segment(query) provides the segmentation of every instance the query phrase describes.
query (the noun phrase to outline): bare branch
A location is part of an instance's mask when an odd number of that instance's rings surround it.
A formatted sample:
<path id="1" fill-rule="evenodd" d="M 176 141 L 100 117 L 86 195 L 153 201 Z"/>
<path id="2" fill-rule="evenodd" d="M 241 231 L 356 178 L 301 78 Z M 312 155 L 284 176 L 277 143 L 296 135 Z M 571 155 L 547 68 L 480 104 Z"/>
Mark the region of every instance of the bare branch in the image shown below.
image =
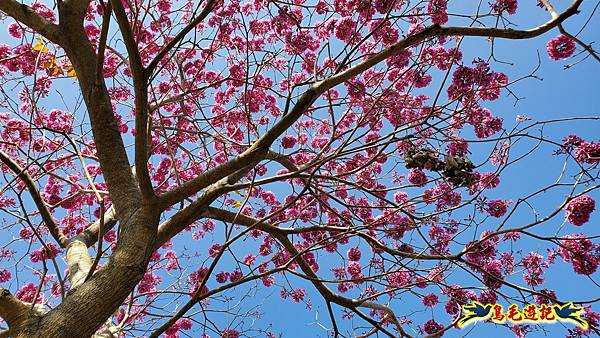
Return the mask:
<path id="1" fill-rule="evenodd" d="M 63 3 L 58 9 L 61 16 L 60 28 L 70 34 L 63 34 L 62 45 L 75 69 L 77 77 L 89 115 L 99 161 L 103 171 L 112 202 L 118 214 L 125 212 L 131 212 L 141 201 L 140 191 L 136 180 L 131 170 L 116 118 L 113 112 L 111 101 L 104 80 L 97 76 L 97 66 L 98 57 L 84 30 L 82 20 L 74 20 L 80 14 L 78 8 Z"/>
<path id="2" fill-rule="evenodd" d="M 103 230 L 105 221 L 105 212 L 104 199 L 100 203 L 100 222 L 97 243 L 96 256 L 91 266 L 88 271 L 87 275 L 84 282 L 90 279 L 96 268 L 102 256 L 102 249 L 103 237 L 104 233 L 100 230 Z"/>
<path id="3" fill-rule="evenodd" d="M 127 15 L 121 1 L 117 1 L 111 0 L 116 18 L 128 53 L 129 65 L 132 74 L 135 96 L 135 105 L 136 109 L 135 124 L 136 131 L 135 136 L 135 162 L 137 175 L 141 191 L 144 198 L 150 199 L 154 198 L 154 193 L 148 170 L 148 127 L 147 129 L 149 111 L 147 82 L 142 61 L 133 32 L 128 20 Z"/>
<path id="4" fill-rule="evenodd" d="M 37 304 L 32 306 L 32 304 L 21 301 L 14 296 L 6 289 L 0 287 L 0 316 L 9 324 L 9 330 L 16 332 L 20 331 L 26 326 L 28 321 L 34 316 L 43 314 L 43 307 Z"/>
<path id="5" fill-rule="evenodd" d="M 213 86 L 217 86 L 226 81 L 230 79 L 227 77 L 222 79 L 208 84 L 204 86 L 188 90 L 184 92 L 162 100 L 150 105 L 149 110 L 152 112 L 168 104 L 181 101 L 187 96 L 200 92 L 209 88 Z"/>
<path id="6" fill-rule="evenodd" d="M 22 168 L 4 152 L 0 150 L 0 161 L 7 165 L 11 171 L 26 184 L 27 187 L 37 208 L 38 209 L 45 224 L 51 234 L 56 241 L 62 248 L 66 247 L 68 239 L 61 231 L 40 194 L 32 178 L 27 171 Z"/>
<path id="7" fill-rule="evenodd" d="M 187 206 L 176 213 L 158 227 L 157 240 L 155 247 L 157 248 L 161 246 L 184 229 L 186 227 L 201 217 L 211 203 L 225 192 L 229 177 L 233 181 L 238 179 L 240 175 L 243 176 L 244 171 L 242 170 L 228 177 L 224 178 L 210 187 L 202 196 L 195 200 Z"/>
<path id="8" fill-rule="evenodd" d="M 323 297 L 326 301 L 335 303 L 341 306 L 349 308 L 363 307 L 383 311 L 387 314 L 396 326 L 397 330 L 403 334 L 403 336 L 408 336 L 402 328 L 399 321 L 391 309 L 386 306 L 368 301 L 363 300 L 349 299 L 337 294 L 332 291 L 320 281 L 318 277 L 293 244 L 286 236 L 277 230 L 277 227 L 272 227 L 260 222 L 255 222 L 250 226 L 256 226 L 257 229 L 265 231 L 278 240 L 291 255 L 296 257 L 296 261 L 306 276 L 308 276 L 310 281 Z M 207 217 L 240 225 L 249 226 L 246 222 L 238 220 L 238 217 L 231 218 L 229 212 L 215 208 L 210 208 L 204 215 Z M 248 221 L 248 217 L 244 220 Z"/>
<path id="9" fill-rule="evenodd" d="M 593 49 L 591 45 L 585 43 L 575 36 L 567 32 L 564 28 L 562 24 L 558 25 L 560 33 L 570 38 L 578 44 L 588 52 L 595 59 L 600 62 L 600 57 L 597 52 Z M 546 8 L 550 13 L 553 19 L 559 18 L 559 16 L 552 4 L 547 0 L 540 0 Z"/>

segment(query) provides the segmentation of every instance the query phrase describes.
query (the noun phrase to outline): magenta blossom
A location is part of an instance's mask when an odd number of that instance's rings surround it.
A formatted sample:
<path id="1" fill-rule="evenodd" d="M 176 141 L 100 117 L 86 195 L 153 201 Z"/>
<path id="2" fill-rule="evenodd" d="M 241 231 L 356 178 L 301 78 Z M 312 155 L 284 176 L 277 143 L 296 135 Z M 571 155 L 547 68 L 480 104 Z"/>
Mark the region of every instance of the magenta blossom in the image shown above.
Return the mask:
<path id="1" fill-rule="evenodd" d="M 550 58 L 554 60 L 559 60 L 567 58 L 571 56 L 575 51 L 575 42 L 570 38 L 564 35 L 560 35 L 555 38 L 551 40 L 547 43 L 547 52 Z"/>
<path id="2" fill-rule="evenodd" d="M 566 216 L 568 221 L 573 224 L 577 226 L 581 226 L 589 221 L 590 215 L 595 209 L 595 201 L 588 195 L 581 195 L 569 201 L 566 207 Z"/>

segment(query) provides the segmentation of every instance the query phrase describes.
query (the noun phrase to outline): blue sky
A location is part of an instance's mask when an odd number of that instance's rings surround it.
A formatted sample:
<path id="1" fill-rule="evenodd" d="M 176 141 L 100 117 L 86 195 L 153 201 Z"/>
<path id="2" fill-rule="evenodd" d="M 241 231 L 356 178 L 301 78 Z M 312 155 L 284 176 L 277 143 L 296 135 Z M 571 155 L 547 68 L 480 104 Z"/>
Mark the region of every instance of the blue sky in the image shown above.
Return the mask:
<path id="1" fill-rule="evenodd" d="M 514 62 L 514 65 L 492 62 L 492 69 L 506 72 L 511 80 L 527 75 L 538 65 L 538 55 L 541 62 L 535 75 L 541 79 L 528 78 L 510 87 L 521 99 L 517 102 L 504 91 L 501 99 L 486 105 L 496 114 L 504 118 L 506 129 L 514 126 L 516 115 L 527 115 L 534 121 L 576 116 L 600 116 L 598 103 L 600 64 L 590 58 L 566 70 L 562 68 L 572 60 L 556 62 L 548 59 L 545 49 L 546 42 L 558 34 L 556 29 L 538 38 L 524 41 L 495 40 L 495 57 L 500 60 Z M 326 307 L 311 285 L 292 277 L 293 287 L 305 287 L 313 304 L 313 311 L 307 311 L 304 305 L 279 298 L 279 288 L 259 289 L 239 311 L 251 311 L 256 305 L 262 313 L 253 326 L 258 327 L 272 326 L 272 331 L 285 337 L 327 337 L 326 332 L 319 326 L 331 327 Z M 555 147 L 543 145 L 521 164 L 510 168 L 505 172 L 500 186 L 488 196 L 516 200 L 525 193 L 534 191 L 554 181 L 562 168 L 563 157 L 552 156 Z M 560 299 L 571 300 L 589 299 L 600 294 L 600 289 L 591 281 L 583 276 L 575 276 L 570 265 L 557 258 L 557 262 L 545 275 L 549 287 L 555 289 Z M 600 136 L 600 123 L 585 121 L 545 126 L 544 134 L 556 141 L 570 134 L 577 134 L 589 140 L 597 140 Z M 548 15 L 531 3 L 521 0 L 518 16 L 518 28 L 528 28 L 548 20 Z M 467 38 L 462 44 L 465 64 L 475 56 L 488 55 L 489 43 L 481 38 Z M 555 190 L 540 196 L 535 202 L 536 210 L 542 215 L 560 204 L 567 191 Z M 475 326 L 470 336 L 482 336 L 486 334 L 497 336 L 511 336 L 510 330 L 487 323 L 483 323 Z M 561 235 L 579 232 L 598 235 L 599 211 L 586 226 L 578 229 L 566 223 L 560 230 Z M 595 16 L 580 37 L 585 42 L 600 41 L 600 21 Z M 560 324 L 543 326 L 546 331 L 533 332 L 527 337 L 554 337 L 564 334 L 567 329 Z M 400 316 L 411 313 L 413 304 L 419 310 L 423 308 L 420 303 L 402 302 L 395 301 L 390 306 Z M 547 246 L 524 238 L 517 245 L 522 247 L 525 253 L 538 250 L 543 254 Z M 577 32 L 588 17 L 582 14 L 568 21 L 565 27 L 571 32 Z M 562 216 L 551 220 L 539 233 L 554 234 L 562 223 Z M 193 241 L 188 234 L 183 234 L 177 245 L 194 250 L 198 242 Z M 516 225 L 525 224 L 533 219 L 532 211 L 524 210 L 515 219 Z M 432 317 L 432 311 L 426 310 L 412 315 L 411 319 L 420 324 Z M 444 313 L 442 304 L 433 312 L 436 320 L 447 325 L 451 318 Z M 461 337 L 469 330 L 450 330 L 444 337 Z M 581 13 L 590 13 L 593 9 L 594 1 L 584 1 Z M 452 276 L 453 281 L 459 283 L 473 280 L 462 277 L 459 271 Z M 218 322 L 227 323 L 230 317 L 216 314 L 210 317 Z M 244 255 L 255 244 L 242 242 L 239 246 Z M 338 323 L 344 332 L 350 326 L 350 322 L 339 319 Z M 231 260 L 225 262 L 216 271 L 225 270 L 231 266 Z M 526 151 L 532 142 L 516 147 L 516 151 Z M 522 280 L 518 273 L 510 279 L 522 285 Z M 240 296 L 241 290 L 232 290 L 229 295 Z M 600 194 L 595 192 L 591 194 L 600 202 Z M 364 325 L 359 318 L 354 324 Z M 325 261 L 320 264 L 325 267 L 329 262 Z M 57 101 L 48 103 L 62 105 Z M 2 31 L 0 38 L 6 37 Z M 204 248 L 197 251 L 205 252 Z"/>
<path id="2" fill-rule="evenodd" d="M 501 99 L 485 105 L 495 114 L 504 118 L 504 126 L 508 129 L 514 126 L 516 115 L 527 115 L 534 121 L 568 117 L 600 116 L 600 63 L 590 58 L 566 70 L 564 66 L 574 61 L 570 60 L 556 62 L 549 59 L 545 49 L 547 41 L 559 34 L 557 28 L 540 37 L 521 41 L 495 40 L 495 55 L 498 60 L 515 63 L 511 65 L 491 62 L 492 69 L 505 72 L 511 80 L 530 74 L 539 65 L 536 75 L 539 79 L 529 78 L 510 86 L 519 98 L 518 102 L 504 91 Z M 532 192 L 555 181 L 562 169 L 563 157 L 550 155 L 557 148 L 546 145 L 541 147 L 522 163 L 508 169 L 503 175 L 500 186 L 490 194 L 490 198 L 508 198 L 515 201 L 526 192 Z M 327 337 L 326 333 L 317 323 L 331 327 L 326 308 L 317 295 L 311 298 L 316 311 L 308 312 L 301 303 L 283 302 L 276 293 L 264 304 L 265 322 L 273 323 L 273 332 L 282 332 L 284 337 Z M 600 288 L 585 276 L 575 275 L 571 266 L 558 257 L 556 262 L 544 276 L 547 283 L 545 287 L 553 288 L 561 299 L 569 300 L 595 299 L 600 293 Z M 559 143 L 565 135 L 576 134 L 591 141 L 600 139 L 600 121 L 585 121 L 564 123 L 546 126 L 543 134 Z M 531 1 L 520 1 L 516 21 L 519 29 L 530 28 L 547 20 L 549 16 Z M 513 333 L 506 328 L 489 323 L 479 323 L 472 329 L 450 330 L 443 337 L 463 337 L 468 333 L 472 338 L 487 335 L 498 337 L 510 337 Z M 466 64 L 475 56 L 488 55 L 489 43 L 482 38 L 466 38 L 463 44 L 463 59 Z M 569 191 L 557 190 L 542 194 L 535 202 L 536 210 L 542 215 L 558 206 Z M 596 210 L 588 224 L 580 228 L 566 223 L 560 230 L 561 235 L 579 232 L 597 236 L 600 213 Z M 568 328 L 574 328 L 569 324 L 546 325 L 527 335 L 527 337 L 556 337 L 565 336 Z M 595 5 L 595 1 L 584 1 L 581 8 L 582 14 L 568 21 L 564 26 L 569 32 L 576 33 L 588 18 L 584 13 L 590 13 Z M 595 16 L 579 37 L 586 42 L 600 41 L 600 20 Z M 536 251 L 543 255 L 548 245 L 525 238 L 516 244 L 525 252 Z M 543 226 L 537 233 L 555 234 L 563 220 L 562 214 Z M 409 302 L 395 302 L 391 306 L 399 316 L 413 312 Z M 533 219 L 532 211 L 524 210 L 514 220 L 515 226 L 526 224 Z M 427 310 L 412 317 L 416 323 L 422 323 L 431 318 L 431 311 Z M 446 324 L 451 318 L 442 311 L 435 311 L 436 320 Z M 518 273 L 510 279 L 523 285 L 522 277 Z M 523 151 L 532 146 L 530 142 L 514 150 Z M 600 194 L 593 191 L 592 196 L 599 202 Z M 590 277 L 597 279 L 599 271 Z M 566 0 L 556 6 L 567 5 Z M 421 304 L 416 304 L 419 310 L 423 308 Z M 344 321 L 339 321 L 339 325 L 344 326 Z M 461 276 L 454 276 L 460 282 Z M 453 1 L 449 7 L 452 12 Z"/>

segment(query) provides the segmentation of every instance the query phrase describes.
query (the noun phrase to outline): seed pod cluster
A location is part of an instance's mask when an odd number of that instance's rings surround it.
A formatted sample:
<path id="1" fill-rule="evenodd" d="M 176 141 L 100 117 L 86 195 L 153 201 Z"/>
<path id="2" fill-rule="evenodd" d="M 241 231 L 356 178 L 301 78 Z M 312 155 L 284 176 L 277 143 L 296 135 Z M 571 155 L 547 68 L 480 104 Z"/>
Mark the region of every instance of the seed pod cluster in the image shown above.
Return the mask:
<path id="1" fill-rule="evenodd" d="M 422 149 L 412 148 L 407 150 L 404 157 L 406 164 L 406 168 L 411 169 L 417 168 L 420 169 L 425 169 L 435 171 L 440 171 L 444 169 L 444 163 L 438 159 L 438 158 L 431 150 L 427 149 Z"/>
<path id="2" fill-rule="evenodd" d="M 475 179 L 473 173 L 474 165 L 468 158 L 449 155 L 446 155 L 443 161 L 438 158 L 432 150 L 426 149 L 419 149 L 414 147 L 407 150 L 404 157 L 406 164 L 406 168 L 411 169 L 425 169 L 433 171 L 442 172 L 444 179 L 456 186 L 468 186 L 474 183 Z"/>
<path id="3" fill-rule="evenodd" d="M 445 164 L 444 168 L 443 173 L 444 178 L 455 186 L 469 186 L 473 184 L 475 180 L 475 178 L 473 174 L 473 170 L 475 167 L 469 159 L 465 157 L 459 157 L 448 155 L 445 158 Z"/>

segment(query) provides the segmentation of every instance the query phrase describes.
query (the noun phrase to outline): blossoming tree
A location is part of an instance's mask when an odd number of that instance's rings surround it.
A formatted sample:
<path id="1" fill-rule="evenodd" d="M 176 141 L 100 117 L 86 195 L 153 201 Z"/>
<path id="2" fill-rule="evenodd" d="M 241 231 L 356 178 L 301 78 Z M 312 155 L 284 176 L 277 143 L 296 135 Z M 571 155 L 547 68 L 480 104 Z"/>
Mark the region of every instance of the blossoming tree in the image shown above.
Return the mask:
<path id="1" fill-rule="evenodd" d="M 493 53 L 495 41 L 546 37 L 549 60 L 600 60 L 594 48 L 564 27 L 577 15 L 591 17 L 595 10 L 581 11 L 582 0 L 559 5 L 543 0 L 534 8 L 548 19 L 530 27 L 518 26 L 517 0 L 464 3 L 455 7 L 446 0 L 305 1 L 79 0 L 34 1 L 0 0 L 4 33 L 0 47 L 0 158 L 1 162 L 0 313 L 4 337 L 98 337 L 180 335 L 209 337 L 274 336 L 278 333 L 247 319 L 254 315 L 243 304 L 260 305 L 253 295 L 265 289 L 279 293 L 282 302 L 303 303 L 308 310 L 325 309 L 319 321 L 328 336 L 440 336 L 455 328 L 463 305 L 475 300 L 482 303 L 557 304 L 569 301 L 545 285 L 545 272 L 555 266 L 568 263 L 573 278 L 590 278 L 600 264 L 600 245 L 581 231 L 595 210 L 600 142 L 565 133 L 563 142 L 536 133 L 541 126 L 586 119 L 579 117 L 534 122 L 521 115 L 510 127 L 486 105 L 510 94 L 514 81 L 494 68 L 499 64 Z M 513 151 L 516 143 L 530 139 L 554 149 L 565 165 L 555 184 L 538 188 L 524 187 L 514 201 L 491 197 L 508 168 L 531 165 L 528 152 Z M 517 216 L 536 202 L 543 192 L 559 190 L 564 196 L 543 202 L 553 208 L 530 219 Z M 575 300 L 586 307 L 587 328 L 569 327 L 571 335 L 594 335 L 600 319 L 587 298 Z M 492 46 L 472 59 L 462 58 L 469 40 L 486 41 Z M 521 335 L 528 329 L 505 324 Z M 429 318 L 413 315 L 432 308 Z"/>

